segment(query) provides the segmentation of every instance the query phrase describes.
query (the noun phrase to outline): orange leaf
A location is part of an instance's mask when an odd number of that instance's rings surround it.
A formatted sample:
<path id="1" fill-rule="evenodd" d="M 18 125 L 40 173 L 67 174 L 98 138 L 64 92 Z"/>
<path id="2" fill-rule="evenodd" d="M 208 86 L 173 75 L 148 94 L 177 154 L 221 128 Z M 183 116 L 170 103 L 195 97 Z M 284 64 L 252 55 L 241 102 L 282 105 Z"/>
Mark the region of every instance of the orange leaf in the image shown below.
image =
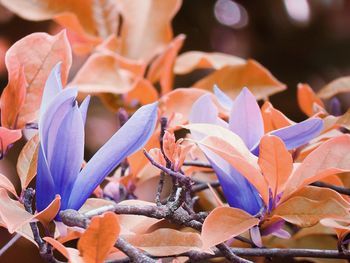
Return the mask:
<path id="1" fill-rule="evenodd" d="M 286 189 L 282 197 L 283 201 L 291 194 L 297 190 L 311 183 L 333 174 L 348 171 L 350 171 L 350 135 L 341 135 L 325 142 L 306 157 L 302 163 L 293 173 L 289 178 L 286 184 L 285 189 Z"/>
<path id="2" fill-rule="evenodd" d="M 289 119 L 281 112 L 273 107 L 273 105 L 268 101 L 266 101 L 261 108 L 261 111 L 263 119 L 264 125 L 264 129 L 265 133 L 292 125 L 294 122 Z"/>
<path id="3" fill-rule="evenodd" d="M 291 155 L 285 147 L 285 145 L 281 139 L 275 136 L 264 135 L 260 142 L 260 151 L 259 158 L 258 162 L 264 176 L 268 182 L 271 189 L 272 189 L 273 197 L 275 197 L 284 190 L 284 186 L 292 171 L 293 167 L 293 160 Z"/>
<path id="4" fill-rule="evenodd" d="M 4 127 L 0 127 L 0 156 L 3 156 L 7 151 L 9 146 L 18 140 L 22 137 L 22 133 L 21 130 L 11 130 Z"/>
<path id="5" fill-rule="evenodd" d="M 102 263 L 108 255 L 110 251 L 113 247 L 119 236 L 120 228 L 117 215 L 111 212 L 107 212 L 102 216 L 94 217 L 91 221 L 90 225 L 81 237 L 78 242 L 78 248 L 81 255 L 86 263 Z"/>
<path id="6" fill-rule="evenodd" d="M 9 232 L 12 233 L 19 229 L 24 225 L 32 221 L 37 218 L 40 221 L 45 224 L 53 219 L 57 214 L 59 210 L 60 204 L 60 197 L 56 196 L 55 200 L 52 201 L 48 207 L 39 213 L 32 215 L 26 211 L 21 203 L 10 198 L 9 197 L 5 189 L 0 189 L 0 205 L 3 209 L 0 209 L 0 217 L 6 226 Z"/>
<path id="7" fill-rule="evenodd" d="M 259 219 L 254 217 L 242 210 L 236 208 L 226 207 L 217 207 L 208 215 L 203 224 L 202 230 L 201 237 L 203 244 L 203 249 L 208 249 L 231 238 L 241 234 L 249 229 L 254 226 L 259 225 Z"/>
<path id="8" fill-rule="evenodd" d="M 2 94 L 1 99 L 1 122 L 2 126 L 11 129 L 15 129 L 17 125 L 17 119 L 20 111 L 25 102 L 27 83 L 25 78 L 24 69 L 23 67 L 19 67 L 17 71 L 12 74 L 14 75 L 9 75 L 9 83 L 5 88 Z"/>
<path id="9" fill-rule="evenodd" d="M 161 94 L 165 94 L 169 92 L 173 89 L 173 83 L 174 77 L 173 68 L 176 57 L 183 44 L 185 37 L 184 35 L 179 35 L 171 42 L 161 55 L 156 58 L 152 63 L 150 67 L 147 75 L 147 79 L 148 79 L 153 83 L 160 81 L 161 89 Z"/>
<path id="10" fill-rule="evenodd" d="M 77 249 L 69 248 L 66 247 L 62 244 L 56 240 L 50 237 L 44 237 L 43 239 L 51 245 L 64 256 L 68 259 L 70 263 L 85 263 L 84 259 L 80 256 L 79 257 L 79 252 Z"/>
<path id="11" fill-rule="evenodd" d="M 219 69 L 223 67 L 228 65 L 233 66 L 239 65 L 243 65 L 247 62 L 244 59 L 234 56 L 222 53 L 209 53 L 197 51 L 190 51 L 181 54 L 176 60 L 174 68 L 174 74 L 186 74 L 191 72 L 196 69 L 208 68 Z"/>
<path id="12" fill-rule="evenodd" d="M 342 77 L 334 80 L 329 83 L 320 90 L 317 94 L 320 98 L 324 99 L 328 99 L 340 93 L 350 92 L 350 77 L 348 76 L 345 77 Z"/>
<path id="13" fill-rule="evenodd" d="M 159 97 L 157 90 L 155 88 L 149 80 L 141 78 L 138 78 L 134 83 L 132 89 L 128 93 L 123 96 L 124 102 L 132 106 L 135 102 L 139 103 L 143 105 L 155 102 Z"/>
<path id="14" fill-rule="evenodd" d="M 171 20 L 179 9 L 182 2 L 181 0 L 170 0 L 166 1 L 160 0 L 119 0 L 118 5 L 123 19 L 123 23 L 121 28 L 122 48 L 121 54 L 129 58 L 136 59 L 140 59 L 147 62 L 155 55 L 163 50 L 172 38 Z"/>
<path id="15" fill-rule="evenodd" d="M 339 117 L 339 118 L 336 122 L 336 124 L 341 126 L 349 130 L 350 130 L 350 109 L 348 109 L 343 115 Z"/>
<path id="16" fill-rule="evenodd" d="M 254 94 L 257 99 L 263 99 L 271 95 L 286 89 L 286 86 L 273 77 L 271 73 L 261 65 L 255 61 L 249 59 L 245 65 L 226 66 L 216 71 L 195 83 L 193 87 L 209 90 L 211 90 L 214 85 L 218 85 L 222 90 L 232 98 L 235 98 L 239 93 L 243 87 L 247 87 Z"/>
<path id="17" fill-rule="evenodd" d="M 9 179 L 5 176 L 1 174 L 0 175 L 0 189 L 3 188 L 10 192 L 11 193 L 17 198 L 18 198 L 18 196 L 15 188 Z"/>
<path id="18" fill-rule="evenodd" d="M 278 206 L 274 211 L 273 215 L 277 216 L 285 220 L 290 223 L 298 225 L 302 227 L 309 227 L 314 225 L 318 223 L 321 219 L 326 218 L 340 218 L 349 216 L 348 209 L 344 208 L 338 201 L 332 198 L 328 198 L 324 200 L 318 201 L 299 196 L 297 196 L 289 199 L 285 202 Z"/>
<path id="19" fill-rule="evenodd" d="M 314 106 L 315 104 L 321 107 L 322 108 L 324 108 L 324 105 L 320 98 L 316 96 L 314 92 L 308 84 L 298 84 L 297 89 L 297 94 L 298 102 L 299 106 L 304 113 L 308 116 L 311 116 L 315 114 Z"/>
<path id="20" fill-rule="evenodd" d="M 161 257 L 162 256 L 174 255 L 183 253 L 192 250 L 199 250 L 202 246 L 202 244 L 199 233 L 183 232 L 172 229 L 165 228 L 161 228 L 153 232 L 145 234 L 127 235 L 123 236 L 124 239 L 131 244 L 147 252 L 152 255 Z"/>
<path id="21" fill-rule="evenodd" d="M 175 90 L 174 90 L 165 95 L 160 98 L 159 108 L 161 112 L 161 116 L 167 117 L 168 119 L 176 113 L 180 115 L 177 122 L 173 124 L 173 126 L 183 124 L 188 122 L 188 118 L 193 104 L 199 97 L 209 92 L 194 88 L 180 88 Z"/>
<path id="22" fill-rule="evenodd" d="M 91 93 L 99 93 L 106 92 L 116 94 L 122 94 L 127 92 L 132 89 L 132 84 L 134 75 L 131 72 L 121 68 L 118 58 L 110 52 L 108 53 L 95 53 L 91 55 L 75 76 L 73 80 L 69 85 L 77 87 L 80 92 Z"/>
<path id="23" fill-rule="evenodd" d="M 37 164 L 39 144 L 39 137 L 37 133 L 36 135 L 31 138 L 25 145 L 22 149 L 19 155 L 16 168 L 21 182 L 21 186 L 24 190 L 35 176 L 37 168 Z"/>
<path id="24" fill-rule="evenodd" d="M 40 106 L 42 94 L 47 78 L 52 69 L 58 62 L 62 62 L 61 73 L 62 82 L 64 87 L 67 80 L 70 66 L 72 61 L 71 50 L 64 30 L 58 34 L 54 36 L 49 35 L 45 33 L 34 33 L 23 38 L 15 43 L 7 52 L 5 60 L 9 76 L 9 80 L 16 83 L 9 83 L 8 88 L 14 85 L 20 80 L 17 80 L 18 72 L 23 68 L 26 81 L 28 84 L 26 94 L 25 102 L 19 113 L 16 127 L 23 128 L 26 123 L 30 122 L 34 122 L 37 118 L 38 111 Z M 21 9 L 25 10 L 21 4 Z"/>

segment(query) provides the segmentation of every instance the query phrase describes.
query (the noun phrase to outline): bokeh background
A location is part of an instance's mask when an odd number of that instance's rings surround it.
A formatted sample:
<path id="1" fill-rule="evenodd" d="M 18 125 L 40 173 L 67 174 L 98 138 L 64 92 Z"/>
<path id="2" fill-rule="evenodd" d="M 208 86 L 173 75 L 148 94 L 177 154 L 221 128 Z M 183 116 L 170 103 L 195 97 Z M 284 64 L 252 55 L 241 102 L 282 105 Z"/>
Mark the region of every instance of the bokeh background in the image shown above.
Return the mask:
<path id="1" fill-rule="evenodd" d="M 287 116 L 296 121 L 300 121 L 305 117 L 297 107 L 296 94 L 296 85 L 301 82 L 310 84 L 313 89 L 317 90 L 333 79 L 350 74 L 350 1 L 344 0 L 243 0 L 184 0 L 180 10 L 173 20 L 174 35 L 184 33 L 187 37 L 182 52 L 192 50 L 227 53 L 245 58 L 253 58 L 269 69 L 276 78 L 288 86 L 289 89 L 270 98 L 275 107 L 283 111 Z M 4 62 L 5 51 L 15 42 L 29 33 L 42 31 L 52 33 L 58 32 L 59 27 L 52 22 L 34 22 L 26 21 L 9 12 L 0 5 L 0 86 L 2 90 L 7 85 L 7 74 Z M 0 262 L 42 262 L 34 246 L 21 239 L 1 258 Z M 93 142 L 92 152 L 108 138 L 117 125 L 107 121 L 99 123 L 97 116 L 106 114 L 96 109 L 95 118 L 90 124 L 94 127 L 108 125 L 107 134 L 100 136 L 102 141 Z M 8 174 L 15 174 L 14 164 L 19 150 L 23 144 L 14 148 L 7 158 L 1 161 L 0 172 Z M 190 76 L 176 78 L 175 87 L 188 86 L 194 81 Z M 0 229 L 0 248 L 10 237 L 6 230 Z M 342 94 L 339 98 L 343 104 L 343 112 L 348 107 L 350 98 Z M 74 66 L 71 73 L 73 76 L 78 65 L 84 61 L 85 57 L 75 57 L 75 70 Z"/>

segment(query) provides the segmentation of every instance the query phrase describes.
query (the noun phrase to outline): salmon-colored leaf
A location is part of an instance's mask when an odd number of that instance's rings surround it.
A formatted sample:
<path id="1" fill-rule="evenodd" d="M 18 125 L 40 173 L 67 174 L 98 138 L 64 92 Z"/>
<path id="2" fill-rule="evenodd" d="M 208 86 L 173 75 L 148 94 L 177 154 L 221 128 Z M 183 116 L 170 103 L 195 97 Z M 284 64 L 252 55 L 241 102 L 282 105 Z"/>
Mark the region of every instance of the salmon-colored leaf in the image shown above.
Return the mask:
<path id="1" fill-rule="evenodd" d="M 18 198 L 18 196 L 15 188 L 9 179 L 5 176 L 1 174 L 0 175 L 0 188 L 4 188 L 5 189 L 11 193 Z"/>
<path id="2" fill-rule="evenodd" d="M 84 233 L 79 240 L 78 244 L 78 248 L 81 255 L 86 263 L 102 263 L 107 256 L 114 245 L 119 236 L 120 228 L 118 220 L 117 215 L 111 212 L 107 212 L 102 216 L 94 217 L 91 221 L 90 225 Z"/>
<path id="3" fill-rule="evenodd" d="M 266 135 L 261 139 L 260 146 L 260 151 L 259 158 L 258 162 L 261 169 L 262 173 L 266 179 L 272 191 L 273 197 L 275 197 L 284 190 L 284 186 L 292 171 L 293 167 L 293 160 L 291 155 L 286 148 L 285 145 L 281 139 L 275 136 Z"/>
<path id="4" fill-rule="evenodd" d="M 293 173 L 288 179 L 282 199 L 283 201 L 291 194 L 297 190 L 311 183 L 333 174 L 348 171 L 350 171 L 350 135 L 340 135 L 325 142 L 307 156 L 299 167 L 293 171 Z"/>
<path id="5" fill-rule="evenodd" d="M 159 108 L 161 112 L 161 116 L 167 117 L 168 119 L 172 117 L 176 113 L 179 115 L 173 124 L 174 125 L 184 124 L 188 122 L 188 118 L 193 104 L 198 98 L 207 93 L 208 92 L 200 89 L 192 88 L 191 89 L 185 88 L 181 88 L 174 90 L 167 94 L 161 97 L 159 103 Z"/>
<path id="6" fill-rule="evenodd" d="M 264 124 L 264 129 L 265 133 L 282 128 L 295 124 L 294 122 L 289 119 L 281 112 L 273 107 L 273 105 L 268 101 L 266 101 L 261 108 L 261 111 Z"/>
<path id="7" fill-rule="evenodd" d="M 228 65 L 233 66 L 239 65 L 243 65 L 247 62 L 244 59 L 234 56 L 222 53 L 209 53 L 197 51 L 191 51 L 181 54 L 177 59 L 174 68 L 174 74 L 186 74 L 191 72 L 196 69 L 208 68 L 219 69 L 223 67 Z"/>
<path id="8" fill-rule="evenodd" d="M 0 217 L 6 226 L 9 232 L 12 233 L 19 229 L 24 225 L 36 219 L 40 220 L 44 224 L 46 224 L 54 218 L 57 214 L 59 210 L 60 204 L 60 197 L 56 196 L 55 200 L 52 201 L 48 207 L 39 213 L 33 215 L 29 213 L 24 209 L 23 205 L 19 202 L 11 199 L 8 195 L 5 189 L 0 189 L 0 204 L 2 208 L 0 211 Z"/>
<path id="9" fill-rule="evenodd" d="M 162 256 L 174 255 L 183 253 L 192 250 L 201 250 L 202 244 L 199 233 L 183 232 L 174 229 L 162 228 L 146 234 L 128 235 L 122 236 L 125 240 L 136 247 L 141 249 L 147 252 L 152 255 L 161 257 Z"/>
<path id="10" fill-rule="evenodd" d="M 85 263 L 84 259 L 79 255 L 79 251 L 77 249 L 69 248 L 66 247 L 58 241 L 50 237 L 44 237 L 43 239 L 47 242 L 69 260 L 70 263 Z"/>
<path id="11" fill-rule="evenodd" d="M 118 5 L 123 19 L 123 23 L 121 28 L 122 48 L 121 54 L 129 58 L 136 59 L 140 59 L 144 61 L 149 61 L 153 56 L 162 51 L 171 40 L 172 36 L 171 21 L 175 14 L 180 8 L 182 1 L 180 0 L 170 0 L 166 1 L 160 0 L 119 0 Z"/>
<path id="12" fill-rule="evenodd" d="M 329 83 L 320 90 L 317 94 L 320 98 L 324 99 L 328 99 L 340 93 L 350 92 L 350 77 L 348 76 L 345 77 L 342 77 L 334 80 Z"/>
<path id="13" fill-rule="evenodd" d="M 23 67 L 17 68 L 17 72 L 14 72 L 13 75 L 9 75 L 9 83 L 5 88 L 2 94 L 1 99 L 1 122 L 2 126 L 11 129 L 15 129 L 17 125 L 17 121 L 19 113 L 24 104 L 26 95 L 26 91 L 28 83 L 27 84 L 26 80 Z"/>
<path id="14" fill-rule="evenodd" d="M 343 115 L 339 117 L 340 118 L 336 121 L 336 125 L 339 125 L 349 130 L 350 130 L 350 109 L 348 109 Z"/>
<path id="15" fill-rule="evenodd" d="M 64 30 L 58 34 L 54 36 L 44 33 L 34 33 L 23 38 L 15 43 L 7 52 L 5 60 L 8 71 L 10 81 L 17 82 L 18 71 L 23 68 L 26 81 L 28 84 L 27 86 L 25 102 L 19 113 L 16 128 L 23 128 L 26 123 L 36 121 L 41 101 L 42 93 L 48 76 L 52 69 L 58 62 L 62 62 L 61 73 L 61 77 L 63 85 L 66 83 L 72 60 L 71 50 Z M 8 86 L 16 85 L 9 82 Z M 21 9 L 25 9 L 22 5 Z"/>
<path id="16" fill-rule="evenodd" d="M 284 219 L 288 222 L 298 225 L 302 227 L 309 227 L 314 225 L 318 223 L 321 219 L 326 218 L 340 218 L 344 217 L 349 216 L 348 209 L 345 209 L 337 200 L 330 198 L 324 200 L 318 201 L 299 196 L 297 196 L 287 200 L 287 201 L 278 206 L 274 211 L 273 215 L 277 216 Z"/>
<path id="17" fill-rule="evenodd" d="M 0 156 L 3 157 L 4 153 L 5 155 L 7 151 L 10 145 L 11 145 L 22 137 L 22 133 L 21 130 L 11 130 L 4 127 L 0 127 Z"/>
<path id="18" fill-rule="evenodd" d="M 203 249 L 208 249 L 231 238 L 241 234 L 249 229 L 254 226 L 259 225 L 259 219 L 254 217 L 242 210 L 236 208 L 226 207 L 217 207 L 208 215 L 203 224 L 202 230 L 201 237 L 203 244 Z"/>
<path id="19" fill-rule="evenodd" d="M 263 99 L 271 95 L 286 89 L 286 86 L 277 80 L 270 72 L 257 62 L 249 59 L 245 65 L 226 66 L 216 71 L 195 83 L 193 86 L 202 89 L 211 90 L 214 85 L 218 85 L 223 91 L 232 98 L 234 98 L 239 94 L 243 87 L 247 87 L 255 96 L 258 99 Z"/>
<path id="20" fill-rule="evenodd" d="M 73 80 L 69 85 L 77 87 L 80 92 L 91 93 L 101 93 L 103 92 L 117 94 L 122 94 L 127 92 L 132 89 L 133 76 L 134 76 L 131 72 L 121 68 L 118 58 L 110 52 L 108 53 L 95 53 L 91 55 L 75 76 Z"/>
<path id="21" fill-rule="evenodd" d="M 133 84 L 131 91 L 124 95 L 123 98 L 125 103 L 132 106 L 135 105 L 135 102 L 139 104 L 143 105 L 155 102 L 159 97 L 157 90 L 155 88 L 149 80 L 141 78 L 138 78 Z"/>
<path id="22" fill-rule="evenodd" d="M 156 58 L 152 63 L 150 67 L 147 75 L 147 79 L 148 79 L 153 83 L 160 81 L 161 89 L 161 94 L 165 94 L 169 92 L 173 89 L 173 83 L 174 77 L 173 68 L 177 54 L 182 46 L 185 39 L 185 35 L 179 35 L 171 42 L 161 55 Z"/>
<path id="23" fill-rule="evenodd" d="M 298 102 L 299 106 L 304 113 L 308 116 L 311 116 L 315 114 L 314 105 L 315 104 L 321 107 L 322 108 L 324 108 L 324 105 L 320 98 L 316 96 L 314 92 L 308 84 L 298 84 L 297 89 L 297 94 Z"/>
<path id="24" fill-rule="evenodd" d="M 21 186 L 24 190 L 35 176 L 36 175 L 37 165 L 38 151 L 39 137 L 37 133 L 36 135 L 31 138 L 25 145 L 22 149 L 18 158 L 16 168 L 21 182 Z"/>

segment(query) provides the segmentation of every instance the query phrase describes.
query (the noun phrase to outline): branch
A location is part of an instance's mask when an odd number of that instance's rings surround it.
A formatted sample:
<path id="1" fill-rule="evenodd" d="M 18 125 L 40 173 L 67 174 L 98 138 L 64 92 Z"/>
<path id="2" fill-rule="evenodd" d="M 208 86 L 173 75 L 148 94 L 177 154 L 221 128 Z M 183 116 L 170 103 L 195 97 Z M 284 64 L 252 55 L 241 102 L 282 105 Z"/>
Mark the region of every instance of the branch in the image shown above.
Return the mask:
<path id="1" fill-rule="evenodd" d="M 61 261 L 57 260 L 54 256 L 52 251 L 52 247 L 41 238 L 37 222 L 31 222 L 30 225 L 33 235 L 35 242 L 38 243 L 40 256 L 47 262 L 52 263 L 62 263 Z M 28 188 L 24 190 L 23 199 L 23 203 L 26 211 L 32 214 L 33 214 L 32 205 L 32 203 L 35 191 L 31 188 Z"/>
<path id="2" fill-rule="evenodd" d="M 142 252 L 135 247 L 130 244 L 120 237 L 119 237 L 114 245 L 128 256 L 131 262 L 138 262 L 155 263 L 156 261 L 142 253 Z M 86 229 L 90 223 L 90 219 L 85 216 L 77 211 L 76 210 L 68 209 L 69 210 L 61 211 L 60 214 L 59 214 L 62 220 L 62 222 L 68 226 L 77 226 Z"/>
<path id="3" fill-rule="evenodd" d="M 350 196 L 350 189 L 326 183 L 317 181 L 311 184 L 313 186 L 321 187 L 324 188 L 328 188 L 333 190 L 341 194 L 342 194 Z"/>
<path id="4" fill-rule="evenodd" d="M 229 248 L 233 253 L 238 256 L 261 257 L 267 257 L 290 258 L 297 257 L 320 258 L 347 259 L 350 259 L 350 255 L 346 253 L 335 250 L 330 250 L 308 249 L 296 249 L 290 248 L 286 249 L 274 248 Z M 186 256 L 196 260 L 203 260 L 223 256 L 222 252 L 216 249 L 213 254 L 204 253 L 196 251 L 190 251 L 176 256 Z"/>

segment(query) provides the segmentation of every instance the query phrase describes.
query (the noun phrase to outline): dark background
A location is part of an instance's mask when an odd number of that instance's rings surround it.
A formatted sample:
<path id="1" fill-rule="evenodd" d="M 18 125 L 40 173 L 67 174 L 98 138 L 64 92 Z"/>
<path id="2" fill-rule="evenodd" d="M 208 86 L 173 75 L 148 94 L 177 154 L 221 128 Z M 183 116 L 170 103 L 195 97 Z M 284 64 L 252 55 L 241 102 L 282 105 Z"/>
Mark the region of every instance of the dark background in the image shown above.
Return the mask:
<path id="1" fill-rule="evenodd" d="M 323 85 L 336 78 L 350 74 L 350 1 L 342 0 L 248 0 L 237 0 L 233 2 L 229 0 L 184 0 L 182 7 L 173 22 L 175 36 L 183 32 L 187 37 L 182 52 L 191 50 L 224 52 L 245 58 L 253 58 L 270 70 L 276 78 L 288 86 L 288 90 L 273 96 L 271 99 L 276 108 L 280 109 L 289 117 L 297 121 L 306 117 L 297 109 L 296 94 L 296 85 L 300 82 L 307 82 L 316 90 L 320 89 Z M 35 22 L 25 21 L 0 7 L 0 87 L 5 88 L 7 81 L 7 74 L 3 64 L 4 51 L 17 40 L 33 32 L 45 31 L 50 33 L 53 27 L 53 22 Z M 26 241 L 21 239 L 0 258 L 0 262 L 41 262 L 36 249 Z M 231 25 L 224 25 L 219 16 L 225 16 L 229 18 L 236 15 L 237 7 L 241 18 Z M 0 229 L 0 248 L 10 236 L 5 229 Z M 343 102 L 343 111 L 348 105 L 346 95 L 342 95 L 338 98 Z M 177 86 L 186 83 L 191 83 L 191 79 L 177 79 Z M 289 5 L 294 1 L 294 7 Z"/>

